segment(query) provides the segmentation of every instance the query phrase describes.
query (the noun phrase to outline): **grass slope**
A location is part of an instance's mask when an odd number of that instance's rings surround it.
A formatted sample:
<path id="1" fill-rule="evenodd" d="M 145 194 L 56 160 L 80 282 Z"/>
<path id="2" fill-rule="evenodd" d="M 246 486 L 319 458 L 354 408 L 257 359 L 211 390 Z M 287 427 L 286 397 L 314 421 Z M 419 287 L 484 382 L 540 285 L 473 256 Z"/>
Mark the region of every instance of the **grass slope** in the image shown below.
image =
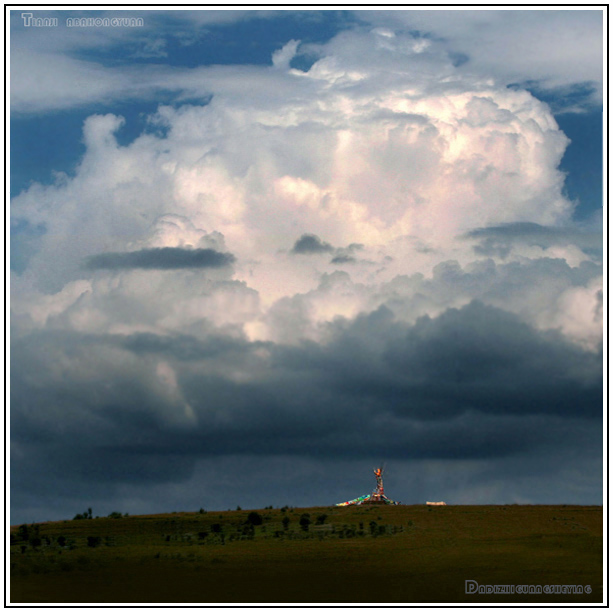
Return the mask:
<path id="1" fill-rule="evenodd" d="M 602 506 L 503 506 L 392 506 L 258 510 L 262 525 L 249 525 L 249 511 L 189 513 L 52 522 L 29 526 L 26 541 L 23 528 L 11 527 L 10 603 L 426 603 L 431 602 L 574 603 L 603 602 Z M 465 580 L 473 580 L 482 585 L 590 585 L 590 594 L 491 595 L 465 593 Z M 299 520 L 307 513 L 311 522 L 305 531 Z"/>

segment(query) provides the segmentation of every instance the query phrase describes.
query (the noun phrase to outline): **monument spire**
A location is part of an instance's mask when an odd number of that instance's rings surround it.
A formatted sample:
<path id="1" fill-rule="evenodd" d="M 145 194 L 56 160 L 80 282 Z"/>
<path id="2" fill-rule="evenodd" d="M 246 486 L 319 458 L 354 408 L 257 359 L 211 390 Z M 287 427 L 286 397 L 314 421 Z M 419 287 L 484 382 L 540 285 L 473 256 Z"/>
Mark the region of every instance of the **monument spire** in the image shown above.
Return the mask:
<path id="1" fill-rule="evenodd" d="M 376 489 L 371 494 L 362 496 L 346 502 L 337 503 L 336 506 L 360 505 L 371 504 L 399 505 L 400 502 L 393 501 L 385 496 L 382 477 L 384 469 L 383 467 L 373 469 L 376 479 Z"/>

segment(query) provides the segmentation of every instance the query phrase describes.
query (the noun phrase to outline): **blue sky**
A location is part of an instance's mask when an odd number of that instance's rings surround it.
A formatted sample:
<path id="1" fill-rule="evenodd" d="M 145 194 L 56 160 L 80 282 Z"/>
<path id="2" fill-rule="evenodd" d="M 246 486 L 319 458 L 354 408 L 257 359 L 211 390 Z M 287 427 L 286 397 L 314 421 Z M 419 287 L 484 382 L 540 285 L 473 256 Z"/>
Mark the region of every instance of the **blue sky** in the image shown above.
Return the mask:
<path id="1" fill-rule="evenodd" d="M 57 27 L 26 27 L 20 11 L 11 11 L 11 234 L 13 523 L 65 517 L 88 506 L 134 513 L 188 508 L 330 503 L 368 492 L 370 464 L 387 455 L 390 497 L 414 504 L 426 496 L 458 503 L 601 503 L 602 381 L 602 10 L 420 11 L 46 11 L 32 15 L 57 20 Z M 139 27 L 66 27 L 67 17 L 142 17 Z M 217 498 L 200 500 L 193 490 L 206 490 L 216 464 L 227 474 Z M 339 500 L 325 500 L 317 483 L 332 473 Z M 273 472 L 278 483 L 263 492 L 266 472 Z"/>

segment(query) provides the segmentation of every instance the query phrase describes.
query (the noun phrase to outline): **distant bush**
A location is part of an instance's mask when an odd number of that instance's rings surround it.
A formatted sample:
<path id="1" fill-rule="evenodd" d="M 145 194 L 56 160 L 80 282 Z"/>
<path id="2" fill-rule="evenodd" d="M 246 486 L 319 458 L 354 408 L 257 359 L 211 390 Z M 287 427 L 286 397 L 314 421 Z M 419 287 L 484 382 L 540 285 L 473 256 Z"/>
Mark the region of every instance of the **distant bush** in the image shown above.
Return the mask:
<path id="1" fill-rule="evenodd" d="M 303 531 L 308 531 L 309 527 L 311 523 L 310 514 L 306 513 L 305 513 L 301 515 L 299 522 L 299 523 Z"/>
<path id="2" fill-rule="evenodd" d="M 288 516 L 284 516 L 284 518 L 282 519 L 282 523 L 284 528 L 284 530 L 286 530 L 287 532 L 290 521 L 290 520 Z"/>
<path id="3" fill-rule="evenodd" d="M 249 524 L 244 525 L 242 529 L 241 530 L 242 535 L 247 537 L 249 538 L 253 538 L 254 534 L 254 526 L 255 525 L 247 523 Z"/>
<path id="4" fill-rule="evenodd" d="M 201 514 L 205 514 L 206 512 L 207 511 L 203 508 L 200 508 L 199 513 Z"/>
<path id="5" fill-rule="evenodd" d="M 92 509 L 88 507 L 87 511 L 83 512 L 82 514 L 78 514 L 73 517 L 73 520 L 77 520 L 92 519 Z"/>
<path id="6" fill-rule="evenodd" d="M 122 514 L 119 512 L 113 511 L 115 512 L 111 512 L 108 516 L 108 518 L 118 519 L 122 518 Z"/>
<path id="7" fill-rule="evenodd" d="M 87 536 L 87 543 L 88 547 L 92 547 L 93 548 L 99 546 L 101 542 L 101 537 L 97 536 Z"/>
<path id="8" fill-rule="evenodd" d="M 316 524 L 319 525 L 323 525 L 328 517 L 326 514 L 321 514 L 316 517 Z"/>
<path id="9" fill-rule="evenodd" d="M 221 533 L 222 529 L 222 527 L 220 523 L 215 523 L 211 525 L 211 531 L 214 533 Z"/>
<path id="10" fill-rule="evenodd" d="M 254 511 L 250 512 L 246 520 L 247 523 L 251 525 L 262 525 L 263 521 L 263 520 L 262 516 L 258 513 Z"/>
<path id="11" fill-rule="evenodd" d="M 23 542 L 32 542 L 32 539 L 39 538 L 40 534 L 40 530 L 38 525 L 34 524 L 30 525 L 22 524 L 24 525 L 19 526 L 17 533 L 17 538 Z"/>
<path id="12" fill-rule="evenodd" d="M 28 541 L 30 536 L 28 526 L 25 524 L 19 526 L 17 534 L 20 540 L 24 541 Z"/>

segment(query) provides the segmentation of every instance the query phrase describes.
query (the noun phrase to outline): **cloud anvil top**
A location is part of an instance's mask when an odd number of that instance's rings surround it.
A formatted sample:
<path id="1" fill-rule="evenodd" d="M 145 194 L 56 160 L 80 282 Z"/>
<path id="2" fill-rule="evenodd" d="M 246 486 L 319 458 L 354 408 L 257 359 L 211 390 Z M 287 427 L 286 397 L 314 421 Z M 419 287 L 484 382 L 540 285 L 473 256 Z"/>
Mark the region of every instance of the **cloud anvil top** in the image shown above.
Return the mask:
<path id="1" fill-rule="evenodd" d="M 66 19 L 116 19 L 119 12 L 30 11 L 32 19 L 58 19 L 57 27 L 28 27 L 18 11 L 11 11 L 11 87 L 13 171 L 20 188 L 11 202 L 11 405 L 13 522 L 61 518 L 88 505 L 131 512 L 167 511 L 169 498 L 179 508 L 215 503 L 242 506 L 331 504 L 350 497 L 360 484 L 359 471 L 384 456 L 395 464 L 388 483 L 404 503 L 443 498 L 452 503 L 602 503 L 602 220 L 590 190 L 581 191 L 582 164 L 602 165 L 601 152 L 568 168 L 568 152 L 586 142 L 564 133 L 602 111 L 602 11 L 129 11 L 122 17 L 144 21 L 139 27 L 66 27 Z M 325 498 L 317 481 L 325 473 L 338 487 Z"/>

